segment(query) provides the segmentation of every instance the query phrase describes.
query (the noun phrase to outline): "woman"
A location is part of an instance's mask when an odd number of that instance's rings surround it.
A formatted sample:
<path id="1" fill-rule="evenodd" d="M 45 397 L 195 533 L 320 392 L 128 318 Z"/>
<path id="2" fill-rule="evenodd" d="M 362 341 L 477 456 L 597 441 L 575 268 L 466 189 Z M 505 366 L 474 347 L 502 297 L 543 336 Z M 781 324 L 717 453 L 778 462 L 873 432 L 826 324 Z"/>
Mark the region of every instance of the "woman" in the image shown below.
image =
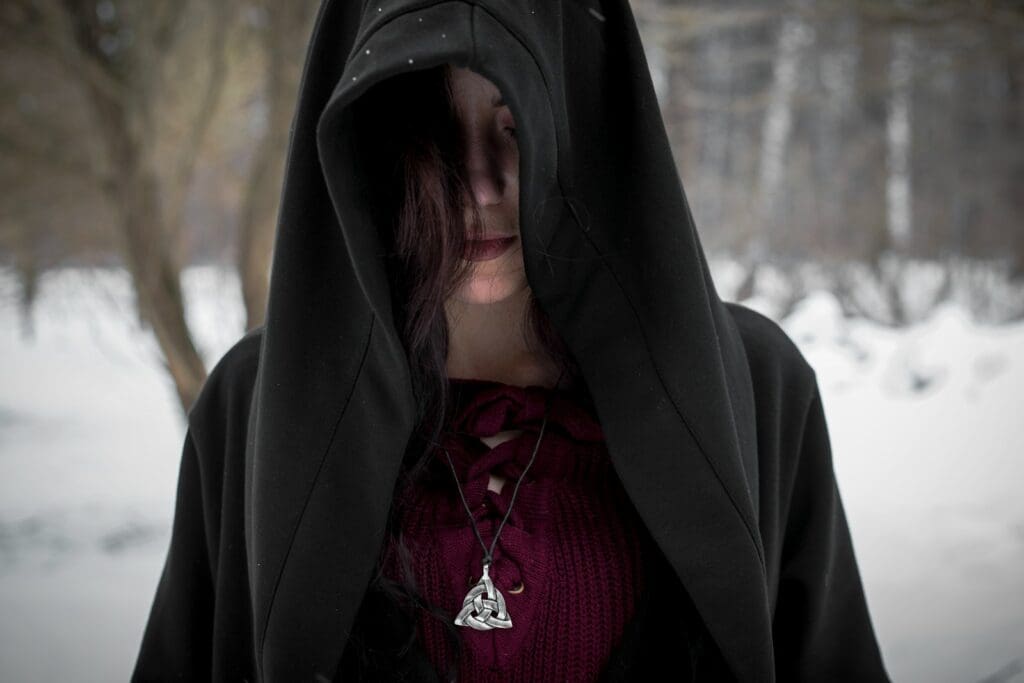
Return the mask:
<path id="1" fill-rule="evenodd" d="M 355 623 L 374 624 L 372 615 L 400 604 L 383 633 L 358 630 L 351 635 L 338 677 L 371 680 L 398 677 L 395 667 L 436 671 L 446 680 L 594 680 L 613 671 L 622 655 L 626 625 L 639 625 L 637 605 L 659 590 L 659 603 L 673 610 L 671 632 L 691 652 L 680 661 L 681 673 L 722 674 L 726 668 L 687 601 L 669 603 L 671 584 L 651 585 L 649 574 L 665 569 L 613 472 L 594 411 L 577 366 L 532 293 L 525 269 L 519 218 L 517 125 L 496 84 L 471 69 L 446 64 L 392 77 L 369 89 L 352 108 L 357 140 L 373 140 L 354 156 L 368 161 L 364 171 L 378 196 L 370 203 L 384 210 L 375 223 L 394 227 L 385 232 L 392 292 L 397 292 L 396 311 L 418 396 L 429 397 L 392 502 L 389 539 Z M 367 131 L 375 128 L 391 131 L 387 150 Z M 395 639 L 392 620 L 404 620 L 405 637 Z M 484 580 L 482 564 L 492 545 L 495 553 Z M 416 101 L 416 116 L 408 116 L 403 102 Z"/>
<path id="2" fill-rule="evenodd" d="M 887 681 L 834 476 L 828 434 L 814 371 L 781 329 L 767 318 L 717 296 L 672 158 L 628 0 L 482 0 L 347 2 L 327 0 L 317 18 L 299 94 L 275 249 L 267 323 L 244 337 L 215 367 L 189 415 L 171 545 L 135 670 L 134 680 L 635 680 L 657 675 L 687 680 L 790 681 Z M 472 238 L 509 237 L 486 245 Z"/>

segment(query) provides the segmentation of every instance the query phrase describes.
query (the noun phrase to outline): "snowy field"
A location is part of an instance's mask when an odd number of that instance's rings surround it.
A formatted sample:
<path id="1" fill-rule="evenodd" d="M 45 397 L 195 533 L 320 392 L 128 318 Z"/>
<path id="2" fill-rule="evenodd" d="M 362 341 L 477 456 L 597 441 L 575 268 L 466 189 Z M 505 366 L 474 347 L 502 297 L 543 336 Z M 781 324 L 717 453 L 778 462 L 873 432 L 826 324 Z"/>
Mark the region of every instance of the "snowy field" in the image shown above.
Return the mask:
<path id="1" fill-rule="evenodd" d="M 1024 681 L 1024 411 L 1024 324 L 992 328 L 973 324 L 957 305 L 942 306 L 927 322 L 899 332 L 843 317 L 833 297 L 820 291 L 803 301 L 783 325 L 817 371 L 831 434 L 836 471 L 879 640 L 894 681 L 963 682 Z M 101 682 L 128 680 L 168 545 L 184 422 L 152 338 L 135 324 L 128 282 L 120 271 L 68 270 L 43 276 L 30 337 L 17 303 L 18 289 L 11 273 L 0 269 L 0 682 L 68 681 Z M 193 268 L 185 275 L 189 316 L 208 367 L 241 335 L 243 317 L 233 276 L 211 268 Z M 769 301 L 751 300 L 746 304 L 771 315 Z"/>

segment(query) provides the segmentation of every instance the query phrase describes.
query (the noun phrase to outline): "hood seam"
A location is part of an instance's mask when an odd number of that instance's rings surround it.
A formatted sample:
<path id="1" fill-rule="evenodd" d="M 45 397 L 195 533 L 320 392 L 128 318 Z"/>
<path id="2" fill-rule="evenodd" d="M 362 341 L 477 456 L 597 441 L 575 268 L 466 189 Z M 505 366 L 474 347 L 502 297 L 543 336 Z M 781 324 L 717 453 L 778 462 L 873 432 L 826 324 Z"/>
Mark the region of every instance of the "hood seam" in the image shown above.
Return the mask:
<path id="1" fill-rule="evenodd" d="M 600 248 L 592 239 L 588 231 L 583 229 L 571 204 L 567 202 L 574 220 L 577 224 L 585 238 L 599 255 L 602 263 L 612 277 L 627 303 L 641 333 L 647 354 L 650 359 L 655 372 L 665 393 L 668 397 L 675 411 L 680 418 L 714 473 L 721 487 L 726 493 L 734 509 L 742 521 L 758 557 L 762 570 L 766 572 L 766 563 L 755 537 L 754 532 L 746 518 L 742 513 L 730 489 L 724 482 L 714 462 L 709 456 L 701 440 L 690 424 L 678 405 L 672 393 L 668 388 L 657 361 L 651 350 L 646 330 L 640 321 L 640 317 L 630 297 Z M 737 440 L 737 444 L 742 450 L 742 444 Z"/>
<path id="2" fill-rule="evenodd" d="M 294 542 L 305 515 L 308 505 L 320 476 L 328 453 L 333 445 L 338 432 L 338 428 L 348 409 L 357 384 L 367 360 L 376 321 L 376 317 L 371 311 L 369 328 L 367 333 L 362 356 L 353 378 L 342 408 L 339 412 L 327 444 L 320 458 L 320 462 L 307 492 L 304 497 L 303 505 L 289 538 L 287 549 L 282 559 L 270 598 L 259 643 L 259 658 L 260 668 L 263 669 L 265 656 L 265 643 L 281 581 L 293 548 Z"/>

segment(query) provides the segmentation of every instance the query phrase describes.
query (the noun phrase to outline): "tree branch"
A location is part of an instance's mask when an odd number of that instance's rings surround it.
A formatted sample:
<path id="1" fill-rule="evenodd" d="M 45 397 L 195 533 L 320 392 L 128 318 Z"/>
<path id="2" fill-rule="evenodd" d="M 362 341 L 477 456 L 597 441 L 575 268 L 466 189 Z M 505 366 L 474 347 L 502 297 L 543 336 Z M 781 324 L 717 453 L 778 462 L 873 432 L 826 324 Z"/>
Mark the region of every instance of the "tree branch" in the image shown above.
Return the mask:
<path id="1" fill-rule="evenodd" d="M 115 99 L 122 97 L 124 86 L 90 54 L 82 49 L 74 35 L 74 30 L 64 9 L 53 4 L 51 0 L 3 0 L 7 7 L 0 14 L 0 35 L 41 55 L 51 57 L 70 75 L 85 82 L 108 97 Z M 13 16 L 15 11 L 21 11 L 22 17 Z"/>

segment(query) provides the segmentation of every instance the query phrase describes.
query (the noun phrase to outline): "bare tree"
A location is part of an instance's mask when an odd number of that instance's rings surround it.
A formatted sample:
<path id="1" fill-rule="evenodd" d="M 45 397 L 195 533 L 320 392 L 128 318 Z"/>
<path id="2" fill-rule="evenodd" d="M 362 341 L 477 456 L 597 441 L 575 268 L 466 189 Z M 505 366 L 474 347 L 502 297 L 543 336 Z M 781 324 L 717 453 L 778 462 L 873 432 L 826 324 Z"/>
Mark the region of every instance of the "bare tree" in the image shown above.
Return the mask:
<path id="1" fill-rule="evenodd" d="M 133 280 L 139 319 L 152 328 L 184 409 L 190 407 L 207 374 L 186 322 L 180 282 L 182 209 L 196 161 L 217 106 L 225 77 L 224 37 L 232 4 L 228 2 L 207 3 L 201 11 L 186 0 L 136 2 L 104 0 L 7 0 L 0 11 L 0 39 L 16 42 L 22 51 L 35 51 L 59 64 L 61 80 L 54 86 L 79 89 L 88 112 L 98 158 L 79 164 L 79 169 L 113 209 L 119 250 Z M 39 148 L 8 139 L 8 146 L 22 147 L 27 155 Z M 184 71 L 205 64 L 203 77 Z M 203 59 L 194 59 L 199 46 Z"/>

